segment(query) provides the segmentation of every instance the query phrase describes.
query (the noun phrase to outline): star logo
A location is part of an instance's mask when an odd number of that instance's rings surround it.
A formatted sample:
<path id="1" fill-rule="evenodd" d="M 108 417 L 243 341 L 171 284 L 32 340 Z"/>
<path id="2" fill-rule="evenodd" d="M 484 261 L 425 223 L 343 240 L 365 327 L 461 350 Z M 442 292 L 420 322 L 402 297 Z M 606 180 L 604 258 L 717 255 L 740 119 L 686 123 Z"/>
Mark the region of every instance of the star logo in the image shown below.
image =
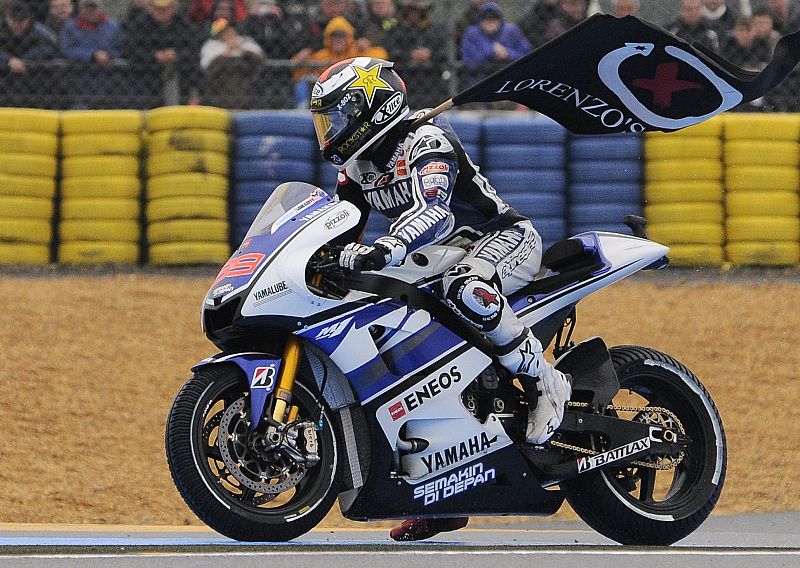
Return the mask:
<path id="1" fill-rule="evenodd" d="M 517 372 L 521 374 L 530 374 L 530 370 L 531 366 L 535 361 L 536 357 L 536 353 L 532 348 L 531 341 L 526 341 L 523 347 L 520 351 L 523 360 L 518 369 Z"/>
<path id="2" fill-rule="evenodd" d="M 359 67 L 354 65 L 353 68 L 356 72 L 357 76 L 352 82 L 347 85 L 346 89 L 359 89 L 363 91 L 367 99 L 368 106 L 372 107 L 375 91 L 382 90 L 393 91 L 392 87 L 382 79 L 379 75 L 382 68 L 382 64 L 377 64 L 369 69 Z"/>

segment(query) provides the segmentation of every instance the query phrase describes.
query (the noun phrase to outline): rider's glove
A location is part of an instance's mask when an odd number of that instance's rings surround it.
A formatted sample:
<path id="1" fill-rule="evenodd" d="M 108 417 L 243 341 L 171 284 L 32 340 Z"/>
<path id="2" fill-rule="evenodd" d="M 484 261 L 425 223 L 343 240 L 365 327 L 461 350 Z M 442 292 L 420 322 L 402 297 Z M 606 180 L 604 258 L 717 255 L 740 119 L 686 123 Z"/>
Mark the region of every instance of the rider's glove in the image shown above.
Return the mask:
<path id="1" fill-rule="evenodd" d="M 339 258 L 339 264 L 344 268 L 351 270 L 380 270 L 386 266 L 391 259 L 390 251 L 384 246 L 376 243 L 374 246 L 370 246 L 357 243 L 349 243 L 342 251 Z"/>

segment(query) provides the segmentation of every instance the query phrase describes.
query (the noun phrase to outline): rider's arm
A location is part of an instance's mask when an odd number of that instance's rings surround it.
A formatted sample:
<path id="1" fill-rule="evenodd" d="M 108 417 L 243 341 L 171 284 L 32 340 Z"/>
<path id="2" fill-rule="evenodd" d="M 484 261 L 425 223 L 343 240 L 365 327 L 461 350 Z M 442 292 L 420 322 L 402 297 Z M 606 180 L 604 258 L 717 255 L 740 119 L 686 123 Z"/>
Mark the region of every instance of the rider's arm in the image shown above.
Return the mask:
<path id="1" fill-rule="evenodd" d="M 361 214 L 359 222 L 356 226 L 331 241 L 331 245 L 343 245 L 353 242 L 360 242 L 371 209 L 364 196 L 361 186 L 350 178 L 345 172 L 339 172 L 337 179 L 336 195 L 343 201 L 348 201 L 357 207 Z"/>
<path id="2" fill-rule="evenodd" d="M 434 243 L 448 235 L 454 226 L 455 220 L 449 206 L 450 200 L 458 173 L 458 159 L 452 144 L 439 128 L 431 126 L 424 126 L 418 130 L 407 151 L 411 173 L 413 206 L 392 224 L 388 235 L 375 241 L 389 246 L 392 253 L 391 265 L 398 263 L 409 253 L 424 246 Z"/>

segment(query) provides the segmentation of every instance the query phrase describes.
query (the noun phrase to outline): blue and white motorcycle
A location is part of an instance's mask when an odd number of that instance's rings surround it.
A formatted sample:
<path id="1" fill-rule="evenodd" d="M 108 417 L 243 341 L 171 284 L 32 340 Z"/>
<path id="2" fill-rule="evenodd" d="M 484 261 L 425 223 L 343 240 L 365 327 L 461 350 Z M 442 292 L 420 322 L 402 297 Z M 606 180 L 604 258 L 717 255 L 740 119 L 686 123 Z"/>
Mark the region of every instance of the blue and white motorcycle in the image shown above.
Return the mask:
<path id="1" fill-rule="evenodd" d="M 464 256 L 463 248 L 433 245 L 411 254 L 402 265 L 377 272 L 344 273 L 337 265 L 337 250 L 327 243 L 359 222 L 359 210 L 305 183 L 280 185 L 265 204 L 238 249 L 222 269 L 202 303 L 203 331 L 222 352 L 197 364 L 173 404 L 166 428 L 166 452 L 174 482 L 188 505 L 207 525 L 224 535 L 242 541 L 286 541 L 306 533 L 323 519 L 337 498 L 343 515 L 352 520 L 489 515 L 551 515 L 566 501 L 591 527 L 621 544 L 668 545 L 690 534 L 707 518 L 721 494 L 726 472 L 726 441 L 720 417 L 708 393 L 690 370 L 668 355 L 644 347 L 626 346 L 607 348 L 600 337 L 572 344 L 577 302 L 589 294 L 639 271 L 665 267 L 668 248 L 646 239 L 641 218 L 627 219 L 637 237 L 592 231 L 558 242 L 544 253 L 542 275 L 508 299 L 512 308 L 546 345 L 553 342 L 558 368 L 574 377 L 573 394 L 560 429 L 545 445 L 534 447 L 523 441 L 527 410 L 524 394 L 493 356 L 491 345 L 437 298 L 441 274 Z"/>

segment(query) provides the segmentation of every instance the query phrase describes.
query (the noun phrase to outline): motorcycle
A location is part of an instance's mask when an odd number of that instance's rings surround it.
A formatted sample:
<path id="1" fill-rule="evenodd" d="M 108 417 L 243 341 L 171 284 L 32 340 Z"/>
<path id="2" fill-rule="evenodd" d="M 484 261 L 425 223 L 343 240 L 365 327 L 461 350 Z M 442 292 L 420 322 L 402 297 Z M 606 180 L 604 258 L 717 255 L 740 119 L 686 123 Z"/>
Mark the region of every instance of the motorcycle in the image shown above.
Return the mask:
<path id="1" fill-rule="evenodd" d="M 412 253 L 399 267 L 348 272 L 338 267 L 338 249 L 327 243 L 359 223 L 358 209 L 306 183 L 291 182 L 279 186 L 265 203 L 236 252 L 220 271 L 202 303 L 202 330 L 221 352 L 198 363 L 172 405 L 166 426 L 166 453 L 172 477 L 185 502 L 200 519 L 219 533 L 240 541 L 286 541 L 307 533 L 327 515 L 337 497 L 344 518 L 356 520 L 494 515 L 552 515 L 566 500 L 584 521 L 603 535 L 623 544 L 669 545 L 692 533 L 707 518 L 721 494 L 726 472 L 727 448 L 720 415 L 698 377 L 673 357 L 642 346 L 607 346 L 600 337 L 573 343 L 577 303 L 583 298 L 638 271 L 664 268 L 668 248 L 646 239 L 642 217 L 625 218 L 636 236 L 590 231 L 558 242 L 543 253 L 543 273 L 508 299 L 511 308 L 545 345 L 555 342 L 556 367 L 572 376 L 573 393 L 560 427 L 547 443 L 533 447 L 523 439 L 528 407 L 518 382 L 496 362 L 491 345 L 478 331 L 458 318 L 438 297 L 442 273 L 465 256 L 462 247 L 432 245 Z"/>

